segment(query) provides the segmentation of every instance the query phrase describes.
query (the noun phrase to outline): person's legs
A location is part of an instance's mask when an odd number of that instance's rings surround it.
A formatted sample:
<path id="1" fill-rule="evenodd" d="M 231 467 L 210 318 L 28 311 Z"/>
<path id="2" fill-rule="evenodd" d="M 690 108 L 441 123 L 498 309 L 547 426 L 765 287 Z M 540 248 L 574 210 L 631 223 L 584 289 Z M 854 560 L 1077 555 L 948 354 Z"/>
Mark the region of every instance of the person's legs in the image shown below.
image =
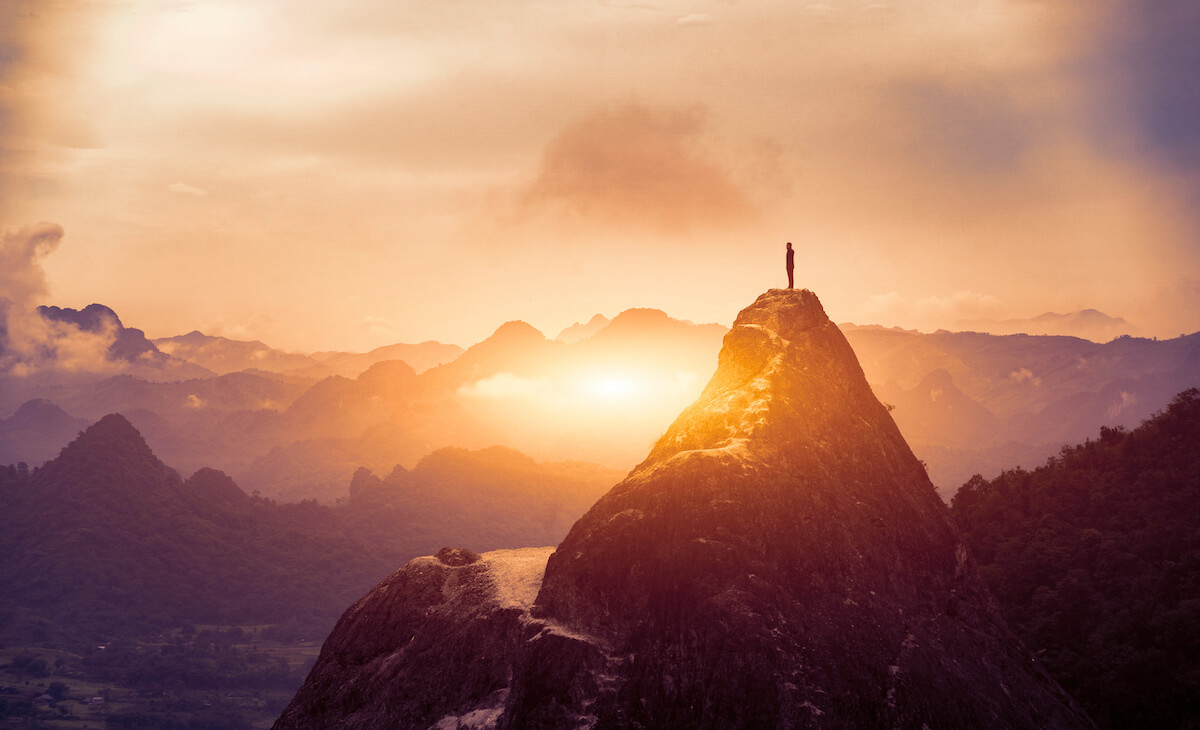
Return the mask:
<path id="1" fill-rule="evenodd" d="M 793 269 L 787 269 L 788 279 L 788 289 L 794 289 L 794 273 Z"/>

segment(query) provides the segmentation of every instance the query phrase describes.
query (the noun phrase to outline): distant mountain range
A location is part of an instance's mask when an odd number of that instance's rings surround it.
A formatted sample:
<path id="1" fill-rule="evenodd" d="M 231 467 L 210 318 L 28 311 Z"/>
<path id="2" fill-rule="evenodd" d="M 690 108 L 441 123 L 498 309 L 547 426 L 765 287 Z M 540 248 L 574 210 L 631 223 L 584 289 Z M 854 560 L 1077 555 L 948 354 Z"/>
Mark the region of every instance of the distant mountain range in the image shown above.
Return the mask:
<path id="1" fill-rule="evenodd" d="M 463 352 L 461 347 L 430 341 L 419 344 L 396 344 L 377 348 L 367 353 L 355 353 L 331 351 L 306 354 L 284 352 L 270 347 L 259 341 L 244 341 L 208 335 L 195 330 L 185 335 L 156 339 L 152 342 L 161 351 L 201 366 L 218 374 L 224 374 L 247 370 L 259 370 L 316 379 L 336 375 L 353 378 L 381 361 L 402 360 L 419 372 L 454 359 Z"/>
<path id="2" fill-rule="evenodd" d="M 206 467 L 185 480 L 159 460 L 127 418 L 113 413 L 87 428 L 54 458 L 39 468 L 0 467 L 0 510 L 6 526 L 0 533 L 0 641 L 26 641 L 37 635 L 73 641 L 92 641 L 123 635 L 143 635 L 185 623 L 253 624 L 290 622 L 324 632 L 349 601 L 405 560 L 465 538 L 488 549 L 542 544 L 560 540 L 573 521 L 621 474 L 588 464 L 541 464 L 507 449 L 437 451 L 408 472 L 400 470 L 381 480 L 362 470 L 348 498 L 338 507 L 279 503 L 250 497 L 224 474 Z"/>
<path id="3" fill-rule="evenodd" d="M 357 356 L 343 353 L 287 354 L 260 343 L 229 340 L 196 333 L 158 341 L 169 355 L 131 329 L 120 351 L 135 357 L 123 375 L 58 374 L 53 378 L 0 375 L 0 418 L 0 452 L 0 463 L 42 463 L 69 439 L 64 419 L 93 421 L 110 412 L 124 412 L 166 461 L 187 472 L 209 465 L 229 473 L 247 490 L 282 500 L 315 498 L 328 502 L 344 497 L 351 476 L 360 465 L 384 475 L 441 447 L 481 448 L 500 443 L 546 461 L 583 460 L 624 470 L 632 466 L 670 418 L 698 394 L 728 328 L 678 320 L 657 309 L 630 309 L 609 320 L 601 315 L 569 328 L 553 341 L 525 322 L 509 322 L 467 350 L 436 343 L 392 346 Z M 1166 340 L 1123 337 L 1102 343 L 1066 336 L 934 332 L 929 334 L 884 327 L 841 325 L 878 397 L 895 407 L 892 415 L 945 497 L 975 473 L 991 476 L 1008 467 L 1035 464 L 1103 426 L 1135 426 L 1184 388 L 1200 385 L 1200 334 Z M 425 370 L 401 360 L 372 360 L 402 354 L 421 364 L 452 358 Z M 41 399 L 44 403 L 15 416 L 26 402 Z M 257 367 L 219 375 L 214 372 L 242 365 Z M 334 369 L 353 375 L 315 376 Z M 205 367 L 179 358 L 180 353 L 198 359 Z"/>
<path id="4" fill-rule="evenodd" d="M 1064 314 L 1049 312 L 1027 319 L 991 320 L 987 319 L 963 320 L 956 323 L 956 330 L 982 332 L 1001 335 L 1014 334 L 1073 336 L 1098 342 L 1106 342 L 1122 335 L 1137 335 L 1139 330 L 1122 318 L 1110 316 L 1093 308 Z"/>
<path id="5" fill-rule="evenodd" d="M 610 320 L 601 314 L 595 314 L 588 322 L 584 323 L 577 322 L 561 331 L 555 339 L 564 342 L 576 342 L 591 336 L 609 324 Z"/>
<path id="6" fill-rule="evenodd" d="M 1066 445 L 1086 439 L 1102 426 L 1133 427 L 1166 405 L 1175 394 L 1200 384 L 1200 333 L 1167 340 L 1122 337 L 1102 344 L 1073 337 L 939 332 L 931 334 L 874 326 L 841 325 L 878 397 L 896 407 L 892 414 L 914 451 L 927 462 L 934 482 L 946 497 L 976 472 L 991 476 L 1005 468 L 1037 465 Z"/>

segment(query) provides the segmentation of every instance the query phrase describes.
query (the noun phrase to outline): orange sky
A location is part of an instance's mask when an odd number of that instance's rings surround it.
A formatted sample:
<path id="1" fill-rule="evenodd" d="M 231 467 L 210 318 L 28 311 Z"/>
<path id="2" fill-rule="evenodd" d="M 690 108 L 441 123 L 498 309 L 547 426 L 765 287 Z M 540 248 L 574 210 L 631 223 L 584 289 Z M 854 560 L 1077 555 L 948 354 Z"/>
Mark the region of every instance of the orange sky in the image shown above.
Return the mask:
<path id="1" fill-rule="evenodd" d="M 1095 307 L 1164 337 L 1200 329 L 1200 83 L 1200 15 L 1193 0 L 1165 0 L 1146 16 L 1132 0 L 973 0 L 766 2 L 326 1 L 13 0 L 0 13 L 0 229 L 48 220 L 66 231 L 58 247 L 39 251 L 45 286 L 0 273 L 0 295 L 76 307 L 100 301 L 154 337 L 196 329 L 300 350 L 355 349 L 427 338 L 470 345 L 508 319 L 523 319 L 551 335 L 575 321 L 636 306 L 661 308 L 681 319 L 727 322 L 766 287 L 783 285 L 783 242 L 797 244 L 798 284 L 816 290 L 833 319 L 933 329 L 964 319 L 1009 318 Z"/>

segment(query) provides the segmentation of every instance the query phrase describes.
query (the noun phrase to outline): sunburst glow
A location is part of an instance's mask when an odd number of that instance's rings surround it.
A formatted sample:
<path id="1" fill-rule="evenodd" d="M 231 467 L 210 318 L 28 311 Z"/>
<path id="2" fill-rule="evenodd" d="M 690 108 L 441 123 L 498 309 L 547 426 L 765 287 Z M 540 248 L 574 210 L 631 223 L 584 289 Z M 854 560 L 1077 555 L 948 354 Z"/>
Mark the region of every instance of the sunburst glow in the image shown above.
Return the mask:
<path id="1" fill-rule="evenodd" d="M 601 374 L 587 377 L 584 381 L 581 390 L 581 394 L 593 401 L 604 403 L 627 403 L 646 394 L 648 390 L 645 382 L 632 376 L 620 374 Z"/>

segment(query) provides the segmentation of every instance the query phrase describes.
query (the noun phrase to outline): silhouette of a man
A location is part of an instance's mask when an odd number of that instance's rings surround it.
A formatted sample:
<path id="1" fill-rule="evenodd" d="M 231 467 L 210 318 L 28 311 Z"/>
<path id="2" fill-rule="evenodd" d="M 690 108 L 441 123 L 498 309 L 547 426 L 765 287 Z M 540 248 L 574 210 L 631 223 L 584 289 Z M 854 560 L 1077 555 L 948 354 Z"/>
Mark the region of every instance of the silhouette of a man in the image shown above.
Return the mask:
<path id="1" fill-rule="evenodd" d="M 786 243 L 786 267 L 788 279 L 788 289 L 794 289 L 794 252 L 791 241 Z"/>

